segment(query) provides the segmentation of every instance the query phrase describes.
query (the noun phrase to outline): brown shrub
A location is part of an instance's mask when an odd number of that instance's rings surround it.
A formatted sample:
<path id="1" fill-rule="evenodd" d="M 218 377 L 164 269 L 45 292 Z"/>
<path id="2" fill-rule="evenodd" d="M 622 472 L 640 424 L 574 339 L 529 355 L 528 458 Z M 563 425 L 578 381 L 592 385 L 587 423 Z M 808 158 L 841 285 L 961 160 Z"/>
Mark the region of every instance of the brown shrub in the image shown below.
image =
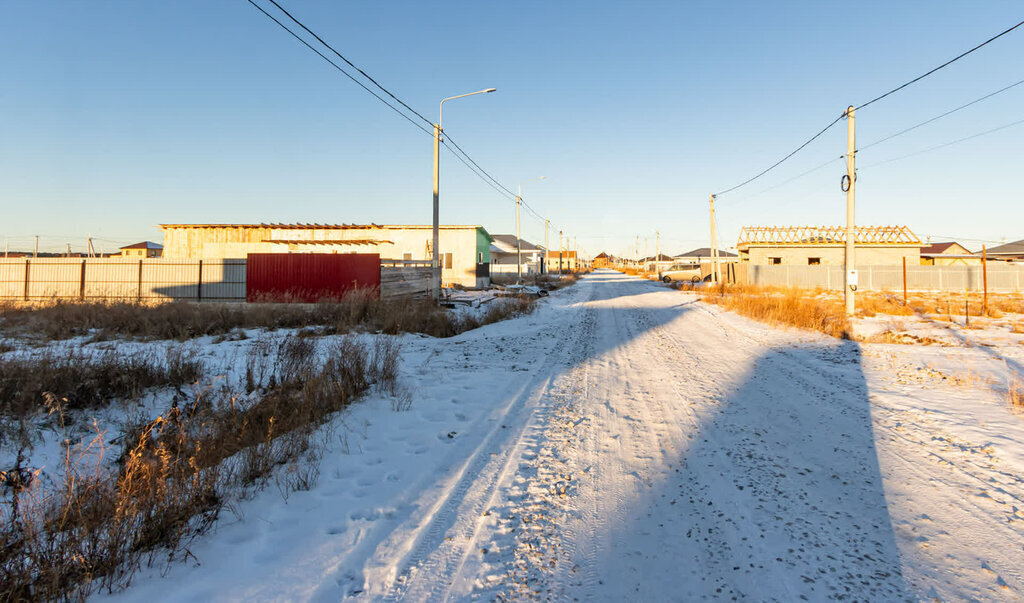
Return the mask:
<path id="1" fill-rule="evenodd" d="M 211 402 L 204 392 L 184 408 L 175 404 L 157 419 L 128 428 L 122 437 L 123 451 L 113 471 L 103 464 L 105 433 L 97 433 L 92 442 L 74 450 L 67 439 L 62 479 L 44 494 L 38 471 L 24 465 L 25 450 L 32 446 L 25 416 L 18 421 L 17 436 L 19 451 L 15 466 L 2 473 L 3 496 L 0 513 L 0 600 L 82 600 L 97 588 L 112 590 L 125 587 L 142 563 L 151 563 L 157 553 L 166 553 L 169 562 L 189 556 L 187 543 L 213 525 L 228 498 L 251 486 L 261 488 L 278 465 L 286 467 L 278 481 L 283 491 L 311 488 L 318 475 L 317 467 L 299 468 L 299 459 L 318 460 L 317 428 L 373 385 L 394 390 L 399 349 L 396 340 L 378 341 L 372 346 L 347 336 L 330 345 L 320 366 L 310 360 L 318 353 L 311 339 L 291 336 L 280 345 L 272 364 L 280 374 L 279 384 L 246 406 L 230 395 Z M 53 395 L 46 400 L 59 406 Z"/>
<path id="2" fill-rule="evenodd" d="M 42 409 L 47 392 L 62 401 L 66 409 L 95 408 L 108 405 L 113 398 L 136 399 L 144 389 L 159 386 L 176 386 L 195 382 L 202 376 L 202 365 L 193 351 L 184 349 L 180 346 L 167 347 L 165 359 L 161 361 L 152 354 L 122 354 L 112 350 L 97 354 L 75 351 L 59 351 L 49 350 L 39 355 L 0 359 L 0 415 L 24 416 Z"/>

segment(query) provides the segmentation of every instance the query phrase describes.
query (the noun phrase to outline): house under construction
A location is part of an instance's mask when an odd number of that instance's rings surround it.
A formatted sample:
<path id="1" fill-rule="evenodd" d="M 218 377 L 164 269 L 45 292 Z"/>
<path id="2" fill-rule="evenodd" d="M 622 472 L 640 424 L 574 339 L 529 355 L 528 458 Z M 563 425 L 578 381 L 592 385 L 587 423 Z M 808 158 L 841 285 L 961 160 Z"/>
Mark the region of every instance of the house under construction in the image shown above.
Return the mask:
<path id="1" fill-rule="evenodd" d="M 740 261 L 756 265 L 844 265 L 846 233 L 844 226 L 788 226 L 782 227 L 748 226 L 742 228 L 737 245 Z M 857 265 L 900 265 L 905 257 L 908 265 L 920 265 L 921 248 L 927 246 L 906 226 L 857 226 L 854 230 Z"/>

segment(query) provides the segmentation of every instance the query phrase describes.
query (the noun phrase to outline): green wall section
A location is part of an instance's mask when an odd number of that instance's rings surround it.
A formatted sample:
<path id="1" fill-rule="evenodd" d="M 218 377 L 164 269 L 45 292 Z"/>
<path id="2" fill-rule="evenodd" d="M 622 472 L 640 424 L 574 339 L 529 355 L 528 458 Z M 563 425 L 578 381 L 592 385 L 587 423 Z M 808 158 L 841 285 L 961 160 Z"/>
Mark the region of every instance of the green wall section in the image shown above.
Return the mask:
<path id="1" fill-rule="evenodd" d="M 476 231 L 477 235 L 477 253 L 483 253 L 483 263 L 489 264 L 491 260 L 490 253 L 490 245 L 493 241 L 493 239 L 486 230 L 484 227 L 478 227 Z"/>

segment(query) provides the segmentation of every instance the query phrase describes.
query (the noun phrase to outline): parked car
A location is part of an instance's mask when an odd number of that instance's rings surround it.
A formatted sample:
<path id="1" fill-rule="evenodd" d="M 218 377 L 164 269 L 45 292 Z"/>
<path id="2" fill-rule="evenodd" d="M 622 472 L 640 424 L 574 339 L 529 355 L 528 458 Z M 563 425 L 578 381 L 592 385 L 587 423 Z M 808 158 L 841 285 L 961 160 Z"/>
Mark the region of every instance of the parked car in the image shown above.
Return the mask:
<path id="1" fill-rule="evenodd" d="M 663 272 L 661 278 L 666 283 L 682 281 L 688 281 L 695 283 L 702 281 L 702 275 L 700 265 L 695 263 L 689 264 L 674 264 L 667 270 Z"/>

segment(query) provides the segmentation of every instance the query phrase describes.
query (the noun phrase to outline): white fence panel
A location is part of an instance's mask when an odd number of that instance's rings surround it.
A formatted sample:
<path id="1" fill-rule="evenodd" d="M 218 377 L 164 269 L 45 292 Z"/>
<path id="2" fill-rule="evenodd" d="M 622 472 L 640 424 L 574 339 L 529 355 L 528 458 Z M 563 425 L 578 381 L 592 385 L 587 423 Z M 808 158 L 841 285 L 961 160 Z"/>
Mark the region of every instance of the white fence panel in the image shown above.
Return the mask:
<path id="1" fill-rule="evenodd" d="M 754 285 L 842 290 L 844 282 L 843 266 L 749 265 L 748 270 L 750 283 Z M 983 291 L 985 276 L 981 266 L 916 266 L 907 266 L 907 289 L 917 291 Z M 903 266 L 860 266 L 858 270 L 858 289 L 865 291 L 900 291 L 903 287 Z M 1014 264 L 989 264 L 987 268 L 988 291 L 993 292 L 1024 292 L 1024 265 Z"/>

